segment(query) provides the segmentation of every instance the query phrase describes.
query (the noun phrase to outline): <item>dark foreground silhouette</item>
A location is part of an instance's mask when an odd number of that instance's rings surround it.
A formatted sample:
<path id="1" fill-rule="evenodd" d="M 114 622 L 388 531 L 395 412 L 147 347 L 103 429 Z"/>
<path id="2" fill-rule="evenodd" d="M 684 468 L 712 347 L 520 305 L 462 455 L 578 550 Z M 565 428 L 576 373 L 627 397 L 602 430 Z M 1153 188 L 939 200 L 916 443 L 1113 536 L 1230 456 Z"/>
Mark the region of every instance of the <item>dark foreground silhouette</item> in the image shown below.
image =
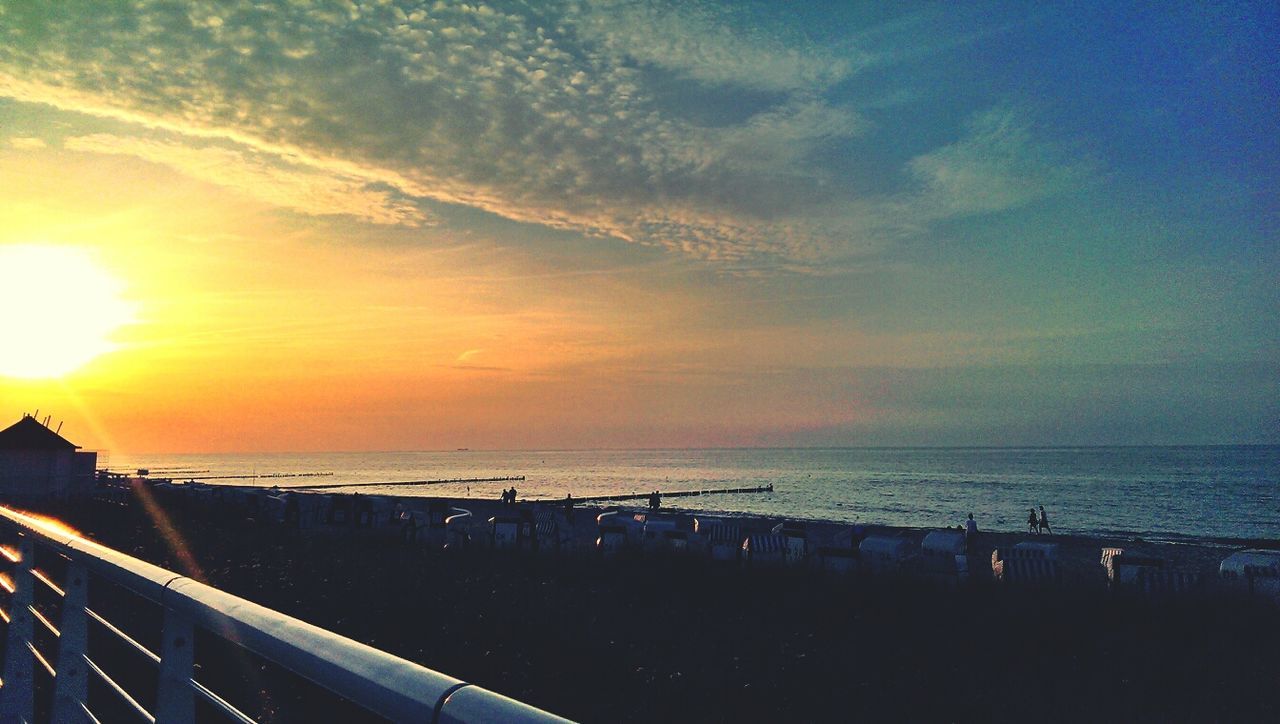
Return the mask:
<path id="1" fill-rule="evenodd" d="M 1004 590 L 986 585 L 958 591 L 863 579 L 831 579 L 792 570 L 742 570 L 691 559 L 556 557 L 490 550 L 443 552 L 407 544 L 316 535 L 168 511 L 207 582 L 270 607 L 559 714 L 584 721 L 945 720 L 1264 721 L 1280 717 L 1280 614 L 1272 607 L 1219 599 L 1159 602 L 1111 599 L 1093 592 Z M 87 504 L 47 509 L 102 543 L 174 570 L 190 573 L 141 509 Z"/>

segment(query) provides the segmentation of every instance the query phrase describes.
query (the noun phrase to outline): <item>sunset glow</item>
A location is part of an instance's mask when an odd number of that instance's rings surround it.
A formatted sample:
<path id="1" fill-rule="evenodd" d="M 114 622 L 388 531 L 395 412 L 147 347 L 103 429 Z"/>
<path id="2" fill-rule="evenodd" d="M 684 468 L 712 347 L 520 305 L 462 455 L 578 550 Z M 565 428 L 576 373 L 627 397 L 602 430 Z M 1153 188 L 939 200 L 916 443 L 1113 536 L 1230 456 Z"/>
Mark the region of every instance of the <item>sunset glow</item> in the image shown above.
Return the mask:
<path id="1" fill-rule="evenodd" d="M 814 3 L 793 14 L 768 3 L 665 2 L 435 3 L 99 3 L 0 3 L 0 393 L 8 416 L 47 409 L 76 443 L 124 452 L 877 445 L 1035 445 L 1264 442 L 1280 439 L 1276 192 L 1280 179 L 1273 4 L 1245 2 L 1226 13 L 1200 4 L 1042 9 L 998 3 L 973 9 Z"/>

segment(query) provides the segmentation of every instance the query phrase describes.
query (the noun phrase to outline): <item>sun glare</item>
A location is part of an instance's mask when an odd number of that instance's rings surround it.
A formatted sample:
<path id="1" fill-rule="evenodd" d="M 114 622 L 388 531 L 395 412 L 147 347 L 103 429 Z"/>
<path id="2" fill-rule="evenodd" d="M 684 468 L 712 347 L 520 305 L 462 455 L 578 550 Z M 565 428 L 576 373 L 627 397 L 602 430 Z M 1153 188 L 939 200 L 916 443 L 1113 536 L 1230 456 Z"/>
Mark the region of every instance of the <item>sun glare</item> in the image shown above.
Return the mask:
<path id="1" fill-rule="evenodd" d="M 0 376 L 32 379 L 61 377 L 80 368 L 97 357 L 118 347 L 110 337 L 118 329 L 134 320 L 134 305 L 122 299 L 123 283 L 96 264 L 85 250 L 65 246 L 22 244 L 0 246 Z"/>

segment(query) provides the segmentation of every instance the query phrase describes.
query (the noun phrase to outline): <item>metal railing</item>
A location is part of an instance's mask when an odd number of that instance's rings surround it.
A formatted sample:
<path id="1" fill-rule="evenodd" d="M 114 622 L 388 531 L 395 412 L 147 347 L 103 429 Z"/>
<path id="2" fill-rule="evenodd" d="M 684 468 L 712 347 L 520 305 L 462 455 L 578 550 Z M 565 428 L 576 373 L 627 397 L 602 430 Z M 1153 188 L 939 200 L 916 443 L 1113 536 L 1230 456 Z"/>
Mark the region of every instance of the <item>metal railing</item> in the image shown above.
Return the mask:
<path id="1" fill-rule="evenodd" d="M 136 721 L 168 723 L 207 720 L 211 711 L 228 721 L 253 722 L 252 706 L 237 705 L 227 691 L 216 691 L 215 682 L 230 680 L 213 669 L 213 664 L 235 659 L 201 657 L 201 647 L 247 652 L 260 664 L 239 667 L 254 673 L 269 665 L 371 718 L 398 722 L 565 721 L 541 710 L 424 667 L 84 539 L 55 521 L 0 507 L 0 575 L 0 622 L 7 625 L 0 692 L 0 722 L 92 722 L 116 720 L 102 711 L 125 711 Z M 91 602 L 91 588 L 106 602 L 111 593 L 135 602 L 118 607 L 117 616 Z M 268 688 L 255 681 L 250 698 L 270 696 Z M 287 703 L 299 690 L 293 685 L 278 698 Z M 143 629 L 158 624 L 158 636 L 146 636 Z"/>

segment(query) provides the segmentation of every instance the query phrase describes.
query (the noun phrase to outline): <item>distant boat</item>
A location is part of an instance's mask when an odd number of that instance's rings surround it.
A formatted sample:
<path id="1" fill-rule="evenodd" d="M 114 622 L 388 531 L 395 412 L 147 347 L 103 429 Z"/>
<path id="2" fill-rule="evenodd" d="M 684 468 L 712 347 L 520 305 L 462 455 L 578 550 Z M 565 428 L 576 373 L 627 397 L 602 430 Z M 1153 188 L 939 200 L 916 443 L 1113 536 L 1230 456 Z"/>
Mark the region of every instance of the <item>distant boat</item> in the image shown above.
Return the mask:
<path id="1" fill-rule="evenodd" d="M 469 448 L 461 447 L 463 448 L 456 448 L 456 451 L 469 451 Z"/>

